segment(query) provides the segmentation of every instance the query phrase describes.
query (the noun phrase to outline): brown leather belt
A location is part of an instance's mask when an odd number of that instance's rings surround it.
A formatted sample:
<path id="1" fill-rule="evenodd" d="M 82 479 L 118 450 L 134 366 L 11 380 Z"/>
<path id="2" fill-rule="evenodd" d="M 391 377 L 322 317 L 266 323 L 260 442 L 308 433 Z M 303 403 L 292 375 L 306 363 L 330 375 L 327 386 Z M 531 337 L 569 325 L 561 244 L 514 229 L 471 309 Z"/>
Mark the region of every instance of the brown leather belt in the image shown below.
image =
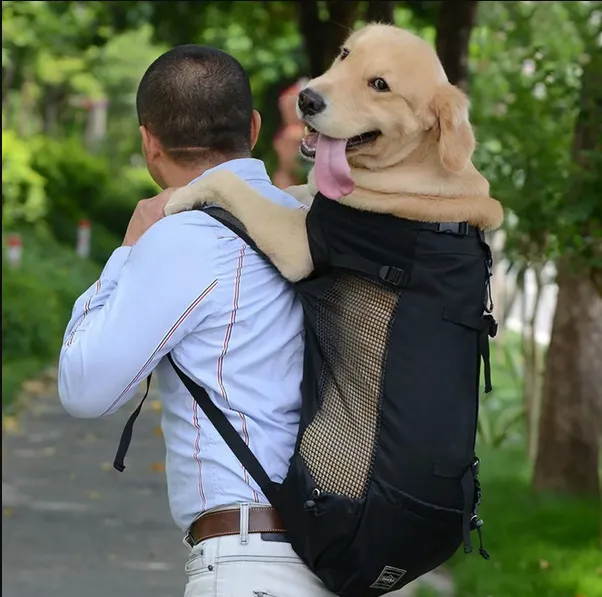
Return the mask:
<path id="1" fill-rule="evenodd" d="M 222 536 L 239 534 L 241 530 L 241 509 L 237 508 L 229 509 L 206 513 L 192 523 L 186 538 L 188 544 L 195 545 L 204 540 Z M 273 507 L 248 507 L 248 533 L 285 533 L 286 529 L 279 515 Z"/>

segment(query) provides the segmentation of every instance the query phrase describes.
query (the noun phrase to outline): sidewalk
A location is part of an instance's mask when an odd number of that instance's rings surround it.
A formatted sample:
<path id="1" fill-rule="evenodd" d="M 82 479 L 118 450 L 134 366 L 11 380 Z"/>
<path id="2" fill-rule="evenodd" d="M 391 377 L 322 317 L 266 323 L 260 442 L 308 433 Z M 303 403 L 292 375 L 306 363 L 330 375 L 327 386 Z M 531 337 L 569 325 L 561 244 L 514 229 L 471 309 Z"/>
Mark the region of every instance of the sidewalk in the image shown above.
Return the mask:
<path id="1" fill-rule="evenodd" d="M 164 446 L 159 432 L 160 416 L 152 390 L 144 410 L 138 420 L 124 473 L 113 470 L 112 462 L 124 423 L 137 403 L 135 399 L 114 415 L 100 420 L 75 420 L 62 410 L 51 381 L 33 392 L 19 416 L 17 427 L 3 434 L 2 502 L 3 506 L 2 535 L 2 595 L 8 597 L 182 597 L 185 583 L 184 566 L 188 549 L 181 543 L 181 534 L 172 521 L 168 509 L 163 468 Z M 432 593 L 450 597 L 450 584 L 444 575 L 434 574 L 426 576 L 423 582 L 439 592 Z M 411 597 L 415 592 L 411 586 L 399 592 L 391 593 L 391 597 Z"/>
<path id="2" fill-rule="evenodd" d="M 3 504 L 2 537 L 2 596 L 11 597 L 182 597 L 185 583 L 184 568 L 187 551 L 169 514 L 163 471 L 164 450 L 162 438 L 156 433 L 160 414 L 148 404 L 138 420 L 124 473 L 119 473 L 112 468 L 112 461 L 124 422 L 135 405 L 134 401 L 116 414 L 101 420 L 77 420 L 66 415 L 54 393 L 28 398 L 26 411 L 19 416 L 19 429 L 3 437 L 2 500 Z"/>

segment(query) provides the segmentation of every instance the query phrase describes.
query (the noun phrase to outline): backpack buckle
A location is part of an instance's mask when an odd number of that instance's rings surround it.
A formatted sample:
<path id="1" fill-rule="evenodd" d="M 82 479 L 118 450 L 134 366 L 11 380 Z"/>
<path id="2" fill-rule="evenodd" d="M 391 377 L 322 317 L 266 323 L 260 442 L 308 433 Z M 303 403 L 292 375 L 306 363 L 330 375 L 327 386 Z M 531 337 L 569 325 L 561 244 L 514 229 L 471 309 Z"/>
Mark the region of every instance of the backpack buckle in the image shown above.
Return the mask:
<path id="1" fill-rule="evenodd" d="M 379 278 L 386 283 L 397 287 L 406 285 L 409 277 L 407 273 L 403 270 L 399 268 L 392 266 L 382 266 L 379 271 Z"/>
<path id="2" fill-rule="evenodd" d="M 441 222 L 437 224 L 437 232 L 451 234 L 455 234 L 465 236 L 468 232 L 468 222 Z"/>

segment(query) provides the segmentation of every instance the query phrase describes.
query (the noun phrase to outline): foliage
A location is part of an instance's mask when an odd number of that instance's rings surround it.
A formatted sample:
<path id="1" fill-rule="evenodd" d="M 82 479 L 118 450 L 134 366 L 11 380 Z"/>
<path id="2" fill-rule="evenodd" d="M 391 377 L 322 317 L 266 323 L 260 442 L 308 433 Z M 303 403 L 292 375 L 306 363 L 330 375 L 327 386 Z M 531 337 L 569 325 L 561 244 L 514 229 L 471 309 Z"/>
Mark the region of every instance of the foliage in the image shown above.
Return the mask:
<path id="1" fill-rule="evenodd" d="M 66 99 L 74 94 L 98 98 L 103 96 L 102 88 L 90 73 L 89 58 L 97 44 L 104 44 L 111 31 L 99 21 L 99 3 L 80 3 L 71 10 L 67 10 L 69 3 L 61 2 L 25 2 L 7 1 L 2 3 L 2 27 L 3 111 L 6 110 L 9 122 L 18 119 L 20 132 L 24 134 L 39 132 L 44 120 L 49 124 L 50 111 L 63 108 Z M 61 121 L 64 126 L 72 126 L 78 116 L 77 112 L 61 110 L 66 118 Z M 52 114 L 52 121 L 59 115 Z"/>
<path id="2" fill-rule="evenodd" d="M 3 405 L 11 401 L 24 376 L 36 373 L 41 367 L 56 358 L 66 323 L 69 319 L 74 301 L 98 276 L 99 267 L 77 257 L 73 250 L 60 245 L 49 234 L 39 227 L 24 227 L 20 228 L 25 248 L 21 268 L 15 269 L 7 263 L 3 251 L 2 270 L 2 359 L 3 373 Z"/>
<path id="3" fill-rule="evenodd" d="M 602 575 L 599 540 L 600 516 L 600 504 L 593 500 L 563 497 L 551 494 L 534 494 L 529 487 L 530 471 L 521 445 L 512 449 L 494 450 L 480 446 L 483 499 L 479 512 L 485 523 L 483 529 L 484 544 L 491 555 L 491 561 L 482 560 L 476 551 L 469 556 L 459 552 L 450 563 L 456 584 L 456 593 L 464 597 L 578 597 L 602 597 Z"/>
<path id="4" fill-rule="evenodd" d="M 475 29 L 472 39 L 473 80 L 472 85 L 473 115 L 480 143 L 476 156 L 478 164 L 492 183 L 493 194 L 502 201 L 513 217 L 508 217 L 508 253 L 511 258 L 520 256 L 528 261 L 540 261 L 544 254 L 554 257 L 566 248 L 558 244 L 568 230 L 575 236 L 575 217 L 579 225 L 590 216 L 597 200 L 592 196 L 579 199 L 580 210 L 569 200 L 572 165 L 571 150 L 577 113 L 583 67 L 589 60 L 593 42 L 583 33 L 587 23 L 595 18 L 596 3 L 549 3 L 505 2 L 501 3 L 481 3 L 481 25 Z"/>
<path id="5" fill-rule="evenodd" d="M 108 99 L 107 127 L 103 153 L 114 168 L 120 168 L 126 163 L 131 162 L 132 156 L 139 156 L 141 149 L 135 105 L 135 97 L 138 84 L 148 66 L 168 48 L 152 43 L 151 38 L 154 30 L 148 25 L 143 25 L 139 28 L 126 31 L 122 34 L 113 36 L 103 47 L 98 49 L 91 62 L 90 71 L 102 86 L 104 93 Z"/>
<path id="6" fill-rule="evenodd" d="M 2 130 L 2 217 L 3 225 L 10 226 L 21 220 L 33 223 L 45 215 L 46 205 L 45 179 L 32 167 L 33 154 L 29 143 L 18 137 L 13 130 Z"/>
<path id="7" fill-rule="evenodd" d="M 121 240 L 134 207 L 138 200 L 155 195 L 158 189 L 144 168 L 125 166 L 115 172 L 108 159 L 87 153 L 79 140 L 74 138 L 58 140 L 43 136 L 32 137 L 26 143 L 18 139 L 12 131 L 4 131 L 3 136 L 3 223 L 6 228 L 22 222 L 42 221 L 48 224 L 56 239 L 71 247 L 75 247 L 78 221 L 84 217 L 94 222 L 91 245 L 92 259 L 103 263 Z"/>

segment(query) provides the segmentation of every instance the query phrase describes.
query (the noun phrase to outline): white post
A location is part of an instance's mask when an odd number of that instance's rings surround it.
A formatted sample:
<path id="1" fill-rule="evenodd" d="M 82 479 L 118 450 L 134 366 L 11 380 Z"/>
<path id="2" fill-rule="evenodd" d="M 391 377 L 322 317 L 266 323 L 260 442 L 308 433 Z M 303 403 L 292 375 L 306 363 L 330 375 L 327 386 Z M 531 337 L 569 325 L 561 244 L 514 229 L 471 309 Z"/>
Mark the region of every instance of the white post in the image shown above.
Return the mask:
<path id="1" fill-rule="evenodd" d="M 90 254 L 91 228 L 91 224 L 89 220 L 81 219 L 78 225 L 76 251 L 77 255 L 82 258 L 88 258 Z"/>
<path id="2" fill-rule="evenodd" d="M 22 254 L 22 240 L 19 234 L 9 234 L 6 238 L 6 254 L 7 260 L 10 266 L 14 268 L 19 268 L 21 264 Z"/>

